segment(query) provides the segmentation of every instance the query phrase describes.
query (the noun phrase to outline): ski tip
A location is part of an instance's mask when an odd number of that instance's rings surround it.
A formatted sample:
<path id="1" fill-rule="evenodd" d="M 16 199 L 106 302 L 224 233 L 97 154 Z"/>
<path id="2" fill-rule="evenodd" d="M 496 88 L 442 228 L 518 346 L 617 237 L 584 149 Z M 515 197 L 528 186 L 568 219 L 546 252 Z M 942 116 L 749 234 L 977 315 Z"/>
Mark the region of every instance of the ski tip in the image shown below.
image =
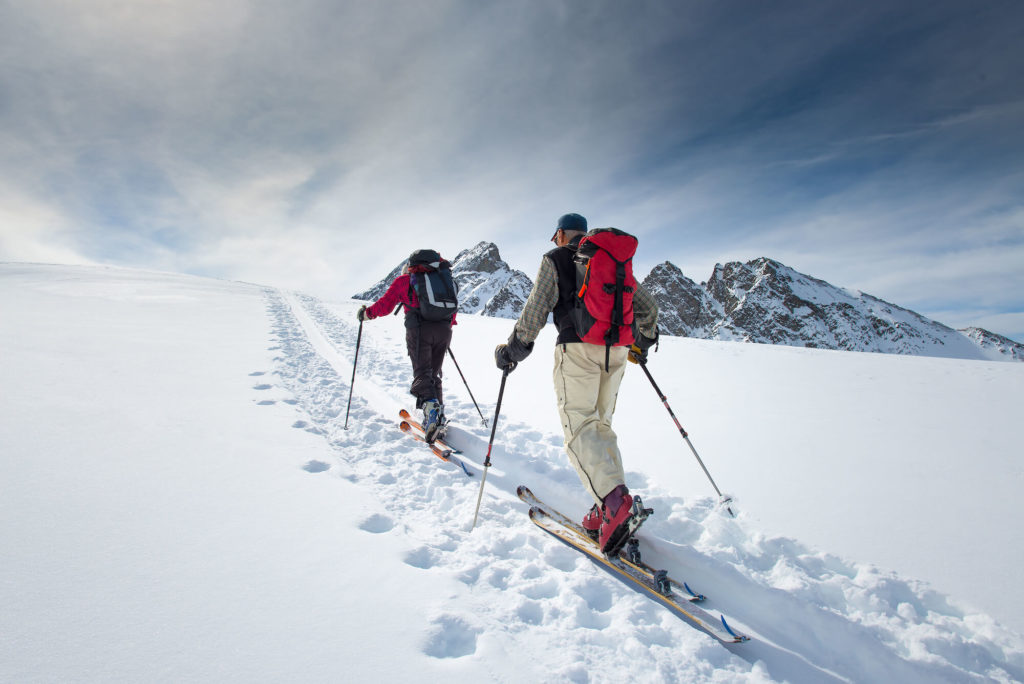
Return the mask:
<path id="1" fill-rule="evenodd" d="M 692 602 L 700 602 L 705 600 L 706 596 L 695 592 L 684 580 L 683 585 L 684 590 L 689 593 L 689 600 Z"/>
<path id="2" fill-rule="evenodd" d="M 406 432 L 408 432 L 412 430 L 412 429 L 411 425 L 407 422 L 405 421 L 401 421 L 400 426 L 401 431 Z"/>
<path id="3" fill-rule="evenodd" d="M 524 485 L 519 485 L 516 490 L 517 494 L 520 498 L 524 496 L 531 496 L 532 494 L 530 489 Z"/>
<path id="4" fill-rule="evenodd" d="M 740 634 L 734 631 L 729 625 L 726 620 L 724 615 L 720 615 L 720 619 L 724 628 L 729 635 L 733 637 L 735 643 L 740 643 L 749 641 L 749 637 L 745 635 Z"/>

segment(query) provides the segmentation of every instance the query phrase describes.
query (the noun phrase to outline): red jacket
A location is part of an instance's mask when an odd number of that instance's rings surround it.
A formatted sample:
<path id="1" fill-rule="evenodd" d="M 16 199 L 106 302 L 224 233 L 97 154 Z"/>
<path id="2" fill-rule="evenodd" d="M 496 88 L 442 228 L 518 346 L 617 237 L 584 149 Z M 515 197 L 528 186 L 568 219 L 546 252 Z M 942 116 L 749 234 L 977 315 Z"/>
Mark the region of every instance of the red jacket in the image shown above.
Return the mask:
<path id="1" fill-rule="evenodd" d="M 397 305 L 402 304 L 405 308 L 405 313 L 419 308 L 419 302 L 416 294 L 411 285 L 409 274 L 401 274 L 393 281 L 386 292 L 373 304 L 366 308 L 366 318 L 372 319 L 391 314 Z M 455 315 L 453 314 L 452 325 L 456 325 Z"/>

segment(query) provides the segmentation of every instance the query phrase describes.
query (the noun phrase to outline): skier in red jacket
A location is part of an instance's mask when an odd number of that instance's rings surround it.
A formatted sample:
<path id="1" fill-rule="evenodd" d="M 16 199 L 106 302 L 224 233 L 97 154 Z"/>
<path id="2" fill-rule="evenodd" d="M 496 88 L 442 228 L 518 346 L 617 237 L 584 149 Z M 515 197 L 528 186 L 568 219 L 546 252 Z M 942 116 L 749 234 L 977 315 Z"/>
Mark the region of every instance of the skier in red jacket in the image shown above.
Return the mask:
<path id="1" fill-rule="evenodd" d="M 374 304 L 361 306 L 356 317 L 361 321 L 390 315 L 398 305 L 404 306 L 407 349 L 413 367 L 413 380 L 409 391 L 416 399 L 416 408 L 424 411 L 423 425 L 428 443 L 443 435 L 447 422 L 444 415 L 442 384 L 442 367 L 445 355 L 450 343 L 457 310 L 456 287 L 450 273 L 450 264 L 432 250 L 418 250 L 411 255 L 403 271 L 390 285 L 387 291 Z"/>

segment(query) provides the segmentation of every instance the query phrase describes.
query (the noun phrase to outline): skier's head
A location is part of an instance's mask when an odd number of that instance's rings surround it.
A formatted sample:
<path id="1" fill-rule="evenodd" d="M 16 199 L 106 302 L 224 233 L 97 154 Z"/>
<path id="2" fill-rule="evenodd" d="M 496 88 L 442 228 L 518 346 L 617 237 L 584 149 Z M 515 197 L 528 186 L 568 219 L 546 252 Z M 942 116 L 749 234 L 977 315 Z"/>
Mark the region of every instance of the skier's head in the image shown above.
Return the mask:
<path id="1" fill-rule="evenodd" d="M 563 215 L 559 218 L 555 232 L 552 236 L 551 241 L 557 243 L 558 232 L 562 231 L 567 234 L 570 239 L 577 233 L 585 233 L 587 230 L 587 221 L 582 215 L 575 213 L 571 213 Z"/>

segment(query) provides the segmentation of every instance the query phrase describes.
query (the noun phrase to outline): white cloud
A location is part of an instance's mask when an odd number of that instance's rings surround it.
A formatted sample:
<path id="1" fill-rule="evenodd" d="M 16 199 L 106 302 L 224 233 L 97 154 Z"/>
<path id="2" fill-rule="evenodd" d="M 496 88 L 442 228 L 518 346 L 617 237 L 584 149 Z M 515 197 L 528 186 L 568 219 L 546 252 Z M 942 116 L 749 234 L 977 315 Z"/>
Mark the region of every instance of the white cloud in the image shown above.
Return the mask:
<path id="1" fill-rule="evenodd" d="M 48 206 L 10 193 L 0 193 L 0 261 L 18 261 L 61 264 L 87 264 L 92 262 L 73 249 L 69 248 L 66 236 L 71 231 L 63 216 Z"/>

